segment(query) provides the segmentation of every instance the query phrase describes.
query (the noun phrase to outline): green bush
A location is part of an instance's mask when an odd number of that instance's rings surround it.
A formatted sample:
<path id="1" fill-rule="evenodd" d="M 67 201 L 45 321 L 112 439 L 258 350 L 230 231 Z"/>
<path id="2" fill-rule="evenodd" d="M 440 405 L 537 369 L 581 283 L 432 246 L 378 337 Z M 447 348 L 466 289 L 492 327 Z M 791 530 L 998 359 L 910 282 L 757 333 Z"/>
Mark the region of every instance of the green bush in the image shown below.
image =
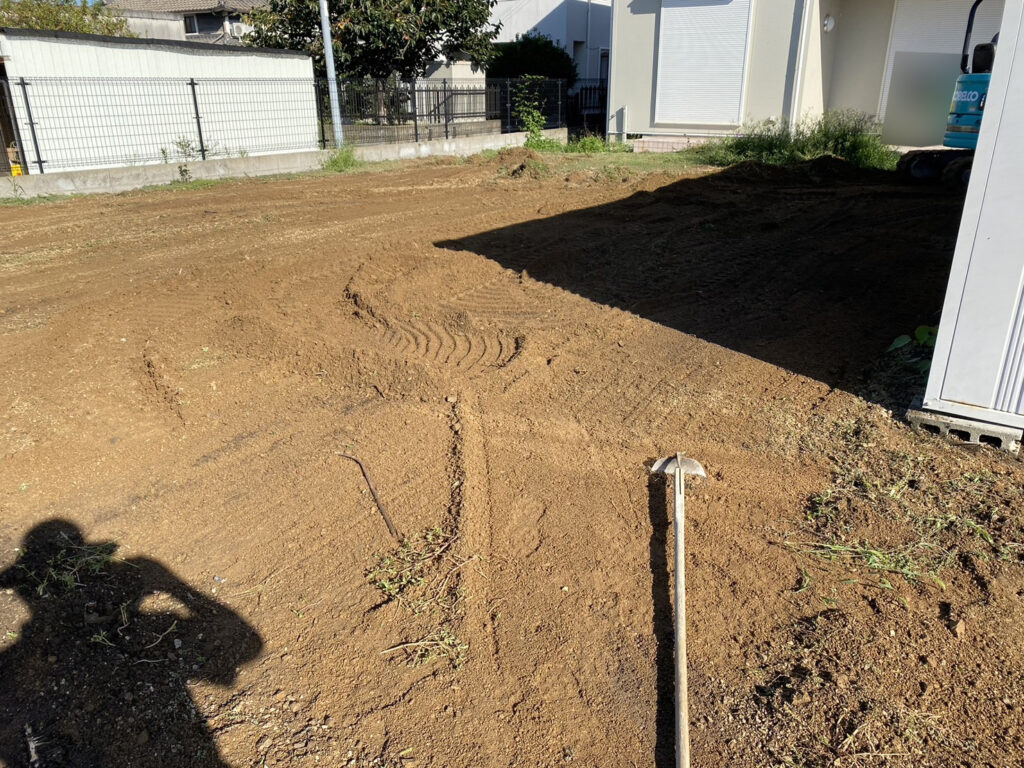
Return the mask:
<path id="1" fill-rule="evenodd" d="M 632 146 L 623 142 L 618 142 L 610 143 L 598 136 L 594 135 L 586 135 L 570 141 L 564 148 L 564 151 L 568 153 L 596 154 L 601 153 L 609 153 L 632 152 Z"/>
<path id="2" fill-rule="evenodd" d="M 321 166 L 324 170 L 339 173 L 350 171 L 362 164 L 356 157 L 354 147 L 350 145 L 346 145 L 338 149 L 334 150 L 322 161 Z"/>
<path id="3" fill-rule="evenodd" d="M 767 121 L 751 126 L 738 135 L 710 141 L 687 151 L 698 161 L 711 165 L 724 166 L 750 160 L 775 165 L 791 164 L 825 156 L 839 157 L 859 167 L 893 170 L 900 155 L 881 141 L 876 122 L 862 113 L 851 110 L 826 112 L 820 119 L 792 125 L 784 121 L 778 122 Z"/>

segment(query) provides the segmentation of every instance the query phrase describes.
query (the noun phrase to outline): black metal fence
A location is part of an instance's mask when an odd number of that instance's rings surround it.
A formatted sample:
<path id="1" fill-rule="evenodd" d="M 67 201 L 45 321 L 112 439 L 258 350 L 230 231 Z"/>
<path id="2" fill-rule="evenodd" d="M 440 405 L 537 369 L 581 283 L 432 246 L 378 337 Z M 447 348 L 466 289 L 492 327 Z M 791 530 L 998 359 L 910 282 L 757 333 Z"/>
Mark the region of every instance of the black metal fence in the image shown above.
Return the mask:
<path id="1" fill-rule="evenodd" d="M 0 171 L 30 173 L 191 161 L 329 148 L 335 145 L 327 82 L 307 79 L 95 78 L 26 77 L 11 81 L 0 80 L 0 135 L 7 150 L 0 162 Z M 563 80 L 494 80 L 436 80 L 369 82 L 338 81 L 343 141 L 347 144 L 415 142 L 472 135 L 520 131 L 523 127 L 522 105 L 529 103 L 538 108 L 546 128 L 564 127 L 580 97 L 569 98 Z"/>
<path id="2" fill-rule="evenodd" d="M 568 93 L 567 126 L 574 132 L 605 135 L 607 127 L 607 81 L 600 79 L 578 79 Z"/>

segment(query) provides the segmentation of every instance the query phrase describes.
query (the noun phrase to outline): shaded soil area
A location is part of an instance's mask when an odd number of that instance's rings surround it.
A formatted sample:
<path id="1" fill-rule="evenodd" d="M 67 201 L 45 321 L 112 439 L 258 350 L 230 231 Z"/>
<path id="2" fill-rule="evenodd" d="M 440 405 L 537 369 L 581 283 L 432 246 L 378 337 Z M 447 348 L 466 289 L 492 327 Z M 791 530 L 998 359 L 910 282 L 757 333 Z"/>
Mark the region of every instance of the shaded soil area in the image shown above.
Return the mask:
<path id="1" fill-rule="evenodd" d="M 691 732 L 694 766 L 1015 766 L 1024 752 L 1024 590 L 1021 462 L 912 433 L 892 413 L 924 383 L 908 352 L 885 353 L 893 338 L 938 320 L 962 200 L 825 160 L 784 171 L 745 164 L 716 174 L 639 171 L 607 161 L 582 169 L 522 153 L 462 162 L 420 162 L 382 173 L 223 183 L 204 189 L 170 189 L 3 209 L 5 240 L 0 250 L 0 763 L 13 766 L 162 764 L 205 766 L 669 766 L 673 764 L 672 537 L 667 489 L 646 470 L 651 459 L 680 450 L 703 461 L 709 478 L 688 487 L 687 568 Z M 362 458 L 402 541 L 392 539 L 359 467 L 339 452 Z"/>

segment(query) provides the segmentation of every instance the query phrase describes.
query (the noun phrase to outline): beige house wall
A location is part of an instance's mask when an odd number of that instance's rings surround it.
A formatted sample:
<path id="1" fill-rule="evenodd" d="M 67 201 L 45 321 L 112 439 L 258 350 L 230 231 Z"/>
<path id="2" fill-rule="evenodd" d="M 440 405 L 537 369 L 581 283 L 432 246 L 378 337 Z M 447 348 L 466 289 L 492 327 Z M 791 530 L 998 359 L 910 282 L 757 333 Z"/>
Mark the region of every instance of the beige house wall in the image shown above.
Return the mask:
<path id="1" fill-rule="evenodd" d="M 826 106 L 830 109 L 850 108 L 877 117 L 895 4 L 895 0 L 842 0 L 837 19 L 835 48 L 831 82 Z"/>
<path id="2" fill-rule="evenodd" d="M 771 119 L 798 120 L 820 116 L 826 109 L 850 107 L 872 115 L 877 113 L 895 0 L 752 0 L 752 21 L 742 111 L 744 124 Z M 612 47 L 609 86 L 609 134 L 614 135 L 632 134 L 657 135 L 710 135 L 733 132 L 742 126 L 725 126 L 717 130 L 697 125 L 655 123 L 658 34 L 661 0 L 614 0 L 612 11 Z M 831 15 L 835 27 L 826 33 L 823 22 Z"/>
<path id="3" fill-rule="evenodd" d="M 657 70 L 658 34 L 662 0 L 614 0 L 612 11 L 612 46 L 609 82 L 609 133 L 666 134 L 702 134 L 730 132 L 740 126 L 726 126 L 717 132 L 705 126 L 654 123 L 654 114 Z M 798 52 L 798 36 L 803 0 L 752 0 L 752 25 L 744 92 L 743 122 L 784 117 L 789 108 Z"/>

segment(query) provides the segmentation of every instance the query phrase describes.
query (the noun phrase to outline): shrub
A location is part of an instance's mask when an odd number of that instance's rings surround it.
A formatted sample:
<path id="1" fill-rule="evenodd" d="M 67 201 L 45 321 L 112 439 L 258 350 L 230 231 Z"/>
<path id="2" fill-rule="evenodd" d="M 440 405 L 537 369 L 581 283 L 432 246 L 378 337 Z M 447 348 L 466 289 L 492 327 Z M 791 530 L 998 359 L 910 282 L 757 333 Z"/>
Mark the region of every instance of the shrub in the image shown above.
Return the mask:
<path id="1" fill-rule="evenodd" d="M 698 161 L 717 166 L 723 166 L 749 160 L 778 165 L 790 164 L 825 156 L 839 157 L 861 168 L 894 169 L 900 154 L 881 141 L 876 122 L 862 113 L 851 110 L 826 112 L 820 119 L 792 125 L 786 122 L 762 122 L 745 129 L 742 134 L 711 141 L 688 150 Z"/>
<path id="2" fill-rule="evenodd" d="M 324 170 L 339 173 L 350 171 L 362 164 L 356 157 L 354 147 L 350 145 L 345 145 L 338 149 L 334 150 L 322 161 L 321 166 Z"/>
<path id="3" fill-rule="evenodd" d="M 609 143 L 599 136 L 593 135 L 586 135 L 570 141 L 563 150 L 568 153 L 579 153 L 588 154 L 632 152 L 632 145 L 622 142 Z"/>

